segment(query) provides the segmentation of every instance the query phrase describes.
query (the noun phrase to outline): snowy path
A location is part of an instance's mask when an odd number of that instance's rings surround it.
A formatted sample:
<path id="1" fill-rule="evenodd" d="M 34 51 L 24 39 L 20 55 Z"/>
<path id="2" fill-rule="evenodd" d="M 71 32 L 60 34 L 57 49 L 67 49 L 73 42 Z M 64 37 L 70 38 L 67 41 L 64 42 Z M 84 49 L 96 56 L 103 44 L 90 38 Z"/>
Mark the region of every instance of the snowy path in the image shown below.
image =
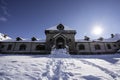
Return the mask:
<path id="1" fill-rule="evenodd" d="M 53 59 L 47 63 L 46 68 L 46 72 L 42 74 L 46 77 L 46 75 L 48 79 L 51 80 L 68 80 L 69 76 L 73 76 L 73 74 L 69 72 L 65 72 L 65 71 L 67 67 L 66 63 L 67 64 L 66 62 L 65 64 L 65 60 L 63 61 L 59 59 L 55 60 L 57 59 Z"/>
<path id="2" fill-rule="evenodd" d="M 92 55 L 88 57 L 87 55 L 78 56 L 73 58 L 72 57 L 68 58 L 56 58 L 43 56 L 37 55 L 39 56 L 31 55 L 1 55 L 0 58 L 0 80 L 119 80 L 120 78 L 120 55 L 116 54 L 118 55 L 109 55 L 100 57 L 100 55 Z M 108 59 L 109 57 L 109 61 Z"/>

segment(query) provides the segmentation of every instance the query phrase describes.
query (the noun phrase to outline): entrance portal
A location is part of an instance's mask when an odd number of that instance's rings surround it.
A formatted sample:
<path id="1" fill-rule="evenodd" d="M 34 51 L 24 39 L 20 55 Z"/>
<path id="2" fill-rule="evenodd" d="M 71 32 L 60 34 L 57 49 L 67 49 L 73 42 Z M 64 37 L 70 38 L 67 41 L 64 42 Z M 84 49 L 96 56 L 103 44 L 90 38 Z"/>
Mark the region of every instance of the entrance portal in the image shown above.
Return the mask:
<path id="1" fill-rule="evenodd" d="M 58 49 L 65 48 L 65 41 L 62 37 L 58 37 L 60 38 L 57 38 L 56 43 L 56 48 Z"/>

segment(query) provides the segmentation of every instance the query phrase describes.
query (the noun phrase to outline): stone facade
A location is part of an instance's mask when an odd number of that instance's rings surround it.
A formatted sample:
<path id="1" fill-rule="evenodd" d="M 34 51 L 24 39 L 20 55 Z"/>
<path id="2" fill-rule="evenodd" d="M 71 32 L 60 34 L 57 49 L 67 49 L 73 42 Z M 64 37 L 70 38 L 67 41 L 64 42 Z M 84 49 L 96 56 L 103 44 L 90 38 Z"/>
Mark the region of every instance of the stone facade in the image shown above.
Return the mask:
<path id="1" fill-rule="evenodd" d="M 56 48 L 58 49 L 63 48 L 67 48 L 68 47 L 69 48 L 69 52 L 74 52 L 76 50 L 75 45 L 75 37 L 76 31 L 74 30 L 64 30 L 64 26 L 61 24 L 60 24 L 56 27 L 57 29 L 58 30 L 55 29 L 45 30 L 46 38 L 46 48 L 48 51 L 52 51 L 50 50 L 55 47 Z"/>
<path id="2" fill-rule="evenodd" d="M 71 54 L 93 54 L 110 53 L 114 53 L 119 49 L 120 45 L 119 46 L 120 42 L 120 41 L 104 41 L 100 40 L 98 41 L 82 40 L 78 40 L 80 41 L 75 40 L 75 38 L 76 30 L 74 30 L 68 27 L 61 24 L 60 24 L 56 26 L 45 30 L 46 38 L 46 40 L 40 41 L 42 40 L 38 40 L 34 37 L 30 39 L 32 40 L 23 40 L 22 38 L 18 37 L 17 36 L 16 40 L 12 40 L 0 41 L 0 52 L 3 53 L 16 53 L 25 54 L 23 53 L 28 54 L 26 53 L 31 54 L 50 54 L 51 50 L 55 48 L 58 49 L 66 48 L 69 52 Z"/>

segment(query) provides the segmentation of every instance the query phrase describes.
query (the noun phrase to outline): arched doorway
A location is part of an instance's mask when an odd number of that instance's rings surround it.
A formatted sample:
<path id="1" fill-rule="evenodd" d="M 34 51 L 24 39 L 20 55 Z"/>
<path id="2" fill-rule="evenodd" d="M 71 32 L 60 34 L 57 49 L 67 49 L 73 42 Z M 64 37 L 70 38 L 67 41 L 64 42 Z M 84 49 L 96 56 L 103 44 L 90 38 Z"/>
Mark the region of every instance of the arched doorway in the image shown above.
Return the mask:
<path id="1" fill-rule="evenodd" d="M 61 37 L 60 37 L 56 39 L 56 48 L 58 49 L 65 48 L 65 40 Z"/>

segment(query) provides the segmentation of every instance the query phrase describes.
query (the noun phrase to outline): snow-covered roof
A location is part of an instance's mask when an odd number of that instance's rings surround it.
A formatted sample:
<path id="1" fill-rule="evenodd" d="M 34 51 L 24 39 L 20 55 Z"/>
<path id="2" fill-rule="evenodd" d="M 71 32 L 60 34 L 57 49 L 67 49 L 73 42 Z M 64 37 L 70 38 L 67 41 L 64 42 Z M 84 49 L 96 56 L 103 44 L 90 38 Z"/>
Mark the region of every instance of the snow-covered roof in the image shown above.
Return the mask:
<path id="1" fill-rule="evenodd" d="M 33 41 L 29 39 L 23 39 L 19 41 L 16 41 L 16 39 L 12 39 L 8 40 L 1 41 L 3 42 L 47 42 L 43 39 L 38 39 L 35 41 Z"/>
<path id="2" fill-rule="evenodd" d="M 45 39 L 37 39 L 36 37 L 36 41 L 32 41 L 31 39 L 26 39 L 19 37 L 22 39 L 18 41 L 15 40 L 17 39 L 13 39 L 8 36 L 4 34 L 0 33 L 0 41 L 3 42 L 46 42 Z"/>
<path id="3" fill-rule="evenodd" d="M 0 33 L 0 41 L 6 40 L 10 40 L 11 38 L 8 36 L 4 34 Z"/>
<path id="4" fill-rule="evenodd" d="M 104 39 L 101 41 L 97 39 L 87 41 L 83 39 L 77 39 L 74 41 L 79 42 L 115 42 L 119 40 L 120 40 L 120 34 L 115 34 L 113 38 Z"/>
<path id="5" fill-rule="evenodd" d="M 51 27 L 45 30 L 58 30 L 57 27 L 58 25 Z M 75 30 L 65 25 L 62 26 L 64 26 L 64 30 Z"/>
<path id="6" fill-rule="evenodd" d="M 106 42 L 115 42 L 119 40 L 120 40 L 120 34 L 115 34 L 113 38 L 104 39 L 103 41 Z"/>
<path id="7" fill-rule="evenodd" d="M 92 42 L 90 39 L 89 41 L 82 39 L 75 39 L 75 42 Z"/>

